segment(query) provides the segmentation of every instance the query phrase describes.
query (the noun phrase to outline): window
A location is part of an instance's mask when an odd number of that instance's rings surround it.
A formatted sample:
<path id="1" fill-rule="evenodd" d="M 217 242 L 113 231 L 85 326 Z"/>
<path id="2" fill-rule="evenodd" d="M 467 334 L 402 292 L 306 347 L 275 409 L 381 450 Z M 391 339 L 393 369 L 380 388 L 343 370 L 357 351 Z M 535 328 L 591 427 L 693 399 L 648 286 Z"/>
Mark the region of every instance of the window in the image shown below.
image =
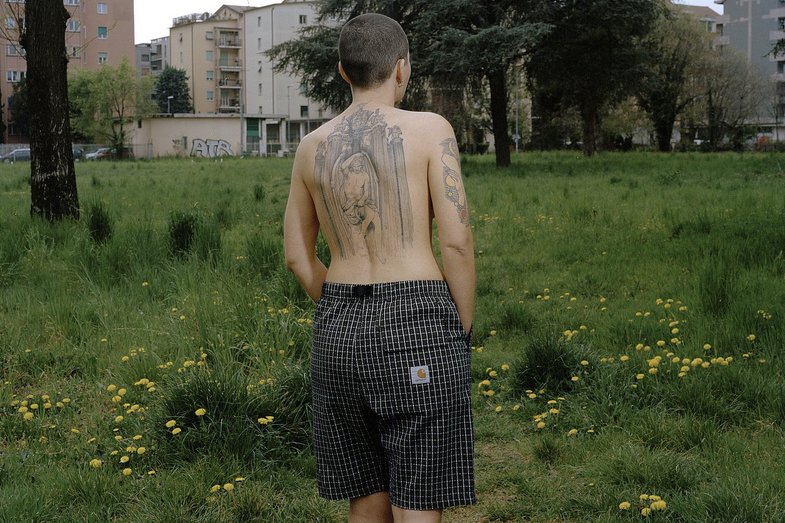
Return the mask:
<path id="1" fill-rule="evenodd" d="M 257 19 L 257 27 L 261 27 L 261 16 L 258 16 Z"/>
<path id="2" fill-rule="evenodd" d="M 211 81 L 215 80 L 214 79 L 214 71 L 212 70 L 207 70 L 206 73 L 206 80 Z"/>
<path id="3" fill-rule="evenodd" d="M 302 106 L 300 106 L 300 117 L 303 118 L 309 118 L 309 107 L 306 105 Z"/>
<path id="4" fill-rule="evenodd" d="M 141 57 L 141 62 L 149 62 L 150 60 L 150 55 L 148 54 L 142 54 Z"/>
<path id="5" fill-rule="evenodd" d="M 212 31 L 207 31 L 205 34 L 206 39 L 209 40 L 213 40 L 214 38 L 214 32 Z"/>
<path id="6" fill-rule="evenodd" d="M 206 100 L 209 101 L 213 101 L 214 99 L 214 91 L 210 90 L 209 89 L 206 93 Z"/>
<path id="7" fill-rule="evenodd" d="M 179 54 L 179 63 L 182 64 L 184 63 L 184 60 L 183 51 L 180 51 Z"/>
<path id="8" fill-rule="evenodd" d="M 107 14 L 108 12 L 107 4 L 99 2 L 98 4 L 97 2 L 97 13 L 100 14 Z"/>
<path id="9" fill-rule="evenodd" d="M 98 64 L 107 64 L 108 62 L 108 53 L 104 52 L 99 52 L 98 55 Z"/>
<path id="10" fill-rule="evenodd" d="M 25 71 L 8 70 L 6 77 L 7 81 L 13 83 L 18 82 L 25 79 L 26 73 Z"/>
<path id="11" fill-rule="evenodd" d="M 214 54 L 212 50 L 207 50 L 206 53 L 206 60 L 212 62 L 214 61 Z"/>
<path id="12" fill-rule="evenodd" d="M 264 84 L 260 83 L 258 85 L 258 95 L 261 96 L 263 95 L 263 85 Z"/>
<path id="13" fill-rule="evenodd" d="M 64 5 L 69 5 L 76 6 L 80 5 L 80 0 L 64 0 Z"/>
<path id="14" fill-rule="evenodd" d="M 68 20 L 66 30 L 68 32 L 79 32 L 81 27 L 81 22 L 72 18 Z"/>
<path id="15" fill-rule="evenodd" d="M 779 31 L 785 31 L 785 18 L 781 17 L 779 17 L 777 22 Z"/>
<path id="16" fill-rule="evenodd" d="M 299 15 L 299 23 L 300 25 L 304 25 L 307 24 L 307 15 Z"/>
<path id="17" fill-rule="evenodd" d="M 8 44 L 10 45 L 6 45 L 6 55 L 9 56 L 17 56 L 24 55 L 24 51 L 21 47 L 17 47 L 17 45 L 15 44 Z"/>
<path id="18" fill-rule="evenodd" d="M 263 39 L 259 38 L 257 40 L 257 50 L 261 50 L 262 48 L 262 40 Z"/>
<path id="19" fill-rule="evenodd" d="M 5 28 L 8 29 L 15 29 L 17 25 L 16 26 L 16 22 L 15 18 L 10 17 L 5 19 Z"/>
<path id="20" fill-rule="evenodd" d="M 108 31 L 107 27 L 103 26 L 99 26 L 98 29 L 97 35 L 98 39 L 107 39 L 108 37 Z"/>
<path id="21" fill-rule="evenodd" d="M 81 50 L 80 47 L 78 47 L 74 46 L 67 49 L 68 55 L 73 58 L 79 58 L 81 54 Z"/>

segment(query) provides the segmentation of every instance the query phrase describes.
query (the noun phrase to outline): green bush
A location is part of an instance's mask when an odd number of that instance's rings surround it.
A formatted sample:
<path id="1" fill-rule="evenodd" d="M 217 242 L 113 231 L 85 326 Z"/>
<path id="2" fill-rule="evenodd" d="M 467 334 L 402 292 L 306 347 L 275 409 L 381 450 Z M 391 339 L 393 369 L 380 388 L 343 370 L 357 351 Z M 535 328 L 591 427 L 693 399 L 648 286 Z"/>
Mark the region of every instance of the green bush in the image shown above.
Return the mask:
<path id="1" fill-rule="evenodd" d="M 97 201 L 88 203 L 85 214 L 85 216 L 90 237 L 95 244 L 104 244 L 112 237 L 114 230 L 114 224 L 107 207 L 105 203 L 101 201 Z"/>

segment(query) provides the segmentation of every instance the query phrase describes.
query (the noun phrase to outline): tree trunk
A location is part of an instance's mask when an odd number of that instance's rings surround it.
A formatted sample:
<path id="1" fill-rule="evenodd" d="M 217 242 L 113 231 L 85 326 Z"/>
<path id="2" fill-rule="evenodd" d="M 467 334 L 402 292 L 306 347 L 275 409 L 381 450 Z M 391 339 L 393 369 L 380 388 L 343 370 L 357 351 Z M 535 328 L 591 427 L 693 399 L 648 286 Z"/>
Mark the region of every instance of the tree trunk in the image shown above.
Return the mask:
<path id="1" fill-rule="evenodd" d="M 658 115 L 655 115 L 654 124 L 658 149 L 661 152 L 671 152 L 671 141 L 676 114 L 675 111 L 667 110 Z"/>
<path id="2" fill-rule="evenodd" d="M 79 207 L 72 149 L 67 87 L 67 58 L 65 48 L 65 29 L 69 14 L 61 0 L 27 0 L 26 5 L 26 24 L 20 40 L 27 57 L 27 81 L 30 111 L 31 181 L 31 215 L 43 217 L 51 221 L 67 218 L 79 219 Z"/>
<path id="3" fill-rule="evenodd" d="M 508 128 L 507 105 L 507 90 L 505 74 L 504 70 L 496 70 L 487 75 L 490 84 L 491 106 L 492 125 L 495 143 L 496 167 L 507 167 L 511 164 L 510 151 L 510 140 Z"/>

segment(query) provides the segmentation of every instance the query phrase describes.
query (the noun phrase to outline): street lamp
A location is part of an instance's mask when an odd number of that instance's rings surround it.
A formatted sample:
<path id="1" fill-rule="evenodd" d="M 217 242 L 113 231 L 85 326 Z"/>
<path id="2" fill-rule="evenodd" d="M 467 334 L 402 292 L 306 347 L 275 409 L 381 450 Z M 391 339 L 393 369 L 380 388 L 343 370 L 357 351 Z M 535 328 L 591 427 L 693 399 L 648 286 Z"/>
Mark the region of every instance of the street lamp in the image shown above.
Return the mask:
<path id="1" fill-rule="evenodd" d="M 167 98 L 167 113 L 170 114 L 171 114 L 171 101 L 174 97 L 173 95 L 169 95 Z"/>

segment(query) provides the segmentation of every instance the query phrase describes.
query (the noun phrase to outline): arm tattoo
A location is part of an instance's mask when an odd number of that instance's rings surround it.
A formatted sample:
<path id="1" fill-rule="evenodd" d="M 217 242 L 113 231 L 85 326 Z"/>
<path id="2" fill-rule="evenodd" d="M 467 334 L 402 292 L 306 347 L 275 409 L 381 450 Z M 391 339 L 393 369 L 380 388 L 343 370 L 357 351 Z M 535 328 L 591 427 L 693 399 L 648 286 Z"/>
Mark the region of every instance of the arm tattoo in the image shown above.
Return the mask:
<path id="1" fill-rule="evenodd" d="M 358 256 L 385 263 L 389 257 L 400 257 L 413 242 L 413 226 L 411 205 L 405 167 L 402 134 L 399 127 L 388 125 L 379 110 L 371 111 L 361 106 L 358 110 L 345 118 L 317 149 L 315 168 L 323 206 L 329 219 L 324 225 L 325 234 L 331 236 L 342 259 Z"/>
<path id="2" fill-rule="evenodd" d="M 458 162 L 458 148 L 456 140 L 452 138 L 448 138 L 441 142 L 442 150 L 443 176 L 446 195 L 447 199 L 452 202 L 456 209 L 460 222 L 468 226 L 469 225 L 468 214 L 468 209 L 465 198 L 463 194 L 461 179 L 459 173 L 448 165 L 445 157 L 451 157 L 454 161 Z"/>

